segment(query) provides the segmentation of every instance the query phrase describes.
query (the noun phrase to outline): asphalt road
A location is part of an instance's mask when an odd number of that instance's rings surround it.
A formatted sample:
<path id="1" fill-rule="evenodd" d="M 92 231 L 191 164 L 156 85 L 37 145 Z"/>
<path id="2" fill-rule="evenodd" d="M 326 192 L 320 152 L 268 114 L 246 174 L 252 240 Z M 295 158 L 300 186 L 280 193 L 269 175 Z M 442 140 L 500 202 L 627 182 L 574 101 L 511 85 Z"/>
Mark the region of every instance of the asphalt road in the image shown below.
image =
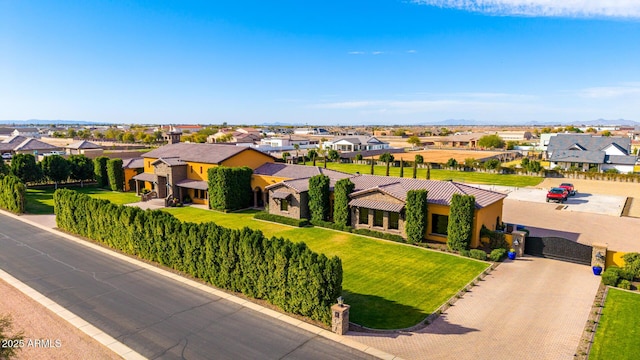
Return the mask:
<path id="1" fill-rule="evenodd" d="M 157 359 L 369 359 L 373 357 L 228 301 L 185 285 L 134 265 L 114 258 L 6 216 L 0 214 L 0 268 L 146 357 Z"/>

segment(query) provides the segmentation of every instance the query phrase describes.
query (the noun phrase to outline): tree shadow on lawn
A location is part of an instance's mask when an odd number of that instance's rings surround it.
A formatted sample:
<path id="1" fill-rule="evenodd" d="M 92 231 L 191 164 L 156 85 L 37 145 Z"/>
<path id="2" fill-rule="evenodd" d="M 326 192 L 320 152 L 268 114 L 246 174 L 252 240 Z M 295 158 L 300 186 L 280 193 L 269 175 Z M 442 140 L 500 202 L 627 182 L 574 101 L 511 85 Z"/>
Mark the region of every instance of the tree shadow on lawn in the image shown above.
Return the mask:
<path id="1" fill-rule="evenodd" d="M 400 329 L 412 327 L 422 322 L 429 314 L 422 310 L 411 306 L 405 305 L 373 295 L 355 293 L 347 290 L 343 290 L 342 295 L 346 304 L 350 305 L 350 322 L 372 329 Z"/>
<path id="2" fill-rule="evenodd" d="M 53 194 L 49 192 L 27 192 L 25 202 L 25 212 L 29 214 L 54 214 L 54 206 L 44 203 L 52 200 Z"/>

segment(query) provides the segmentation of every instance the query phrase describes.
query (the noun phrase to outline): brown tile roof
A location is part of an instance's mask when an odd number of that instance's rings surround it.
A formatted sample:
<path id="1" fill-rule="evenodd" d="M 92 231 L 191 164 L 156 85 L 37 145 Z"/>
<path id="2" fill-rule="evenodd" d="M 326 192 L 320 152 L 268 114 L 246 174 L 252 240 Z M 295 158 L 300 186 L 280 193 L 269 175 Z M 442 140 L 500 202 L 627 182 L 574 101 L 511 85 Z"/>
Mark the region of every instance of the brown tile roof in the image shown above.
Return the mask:
<path id="1" fill-rule="evenodd" d="M 232 145 L 221 144 L 197 143 L 179 143 L 166 145 L 151 151 L 143 155 L 144 158 L 166 158 L 177 157 L 184 161 L 199 162 L 211 164 L 218 164 L 244 151 L 254 151 L 259 154 L 266 155 L 254 149 Z"/>
<path id="2" fill-rule="evenodd" d="M 33 138 L 29 138 L 17 146 L 12 150 L 17 151 L 23 151 L 44 150 L 51 150 L 58 149 L 58 147 Z"/>
<path id="3" fill-rule="evenodd" d="M 75 142 L 65 146 L 65 148 L 74 149 L 98 149 L 102 148 L 102 147 L 94 143 L 84 140 L 76 142 Z"/>
<path id="4" fill-rule="evenodd" d="M 365 199 L 354 199 L 349 202 L 349 206 L 358 207 L 394 212 L 400 212 L 404 208 L 404 204 L 392 203 L 388 202 L 371 200 Z"/>
<path id="5" fill-rule="evenodd" d="M 291 193 L 282 191 L 274 191 L 270 196 L 275 199 L 285 199 L 292 195 Z"/>
<path id="6" fill-rule="evenodd" d="M 476 207 L 479 208 L 485 207 L 498 201 L 506 197 L 504 194 L 492 191 L 486 190 L 463 184 L 449 181 L 426 180 L 386 177 L 367 175 L 358 175 L 350 179 L 356 185 L 354 191 L 350 196 L 357 196 L 364 193 L 372 191 L 380 191 L 388 194 L 398 199 L 405 201 L 407 192 L 411 190 L 423 189 L 428 191 L 428 202 L 433 204 L 450 205 L 451 198 L 455 193 L 474 196 L 476 201 Z"/>
<path id="7" fill-rule="evenodd" d="M 155 174 L 147 173 L 141 173 L 132 177 L 136 180 L 151 182 L 155 182 L 157 180 L 157 176 Z"/>
<path id="8" fill-rule="evenodd" d="M 181 159 L 177 157 L 170 157 L 168 158 L 160 158 L 152 163 L 152 165 L 156 165 L 158 163 L 162 162 L 170 166 L 170 167 L 175 166 L 187 165 L 188 164 Z"/>
<path id="9" fill-rule="evenodd" d="M 137 158 L 123 159 L 123 168 L 128 169 L 132 169 L 143 168 L 144 166 L 144 159 L 140 157 Z"/>

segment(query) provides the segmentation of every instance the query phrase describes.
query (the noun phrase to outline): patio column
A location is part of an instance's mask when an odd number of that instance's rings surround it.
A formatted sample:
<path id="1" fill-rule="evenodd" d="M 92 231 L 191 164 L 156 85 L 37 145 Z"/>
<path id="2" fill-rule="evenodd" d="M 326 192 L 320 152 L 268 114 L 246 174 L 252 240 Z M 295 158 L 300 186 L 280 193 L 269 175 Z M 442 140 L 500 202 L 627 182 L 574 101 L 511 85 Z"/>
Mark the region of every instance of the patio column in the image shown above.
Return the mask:
<path id="1" fill-rule="evenodd" d="M 257 192 L 255 189 L 253 192 L 254 206 L 254 208 L 257 208 L 258 206 L 258 199 Z"/>

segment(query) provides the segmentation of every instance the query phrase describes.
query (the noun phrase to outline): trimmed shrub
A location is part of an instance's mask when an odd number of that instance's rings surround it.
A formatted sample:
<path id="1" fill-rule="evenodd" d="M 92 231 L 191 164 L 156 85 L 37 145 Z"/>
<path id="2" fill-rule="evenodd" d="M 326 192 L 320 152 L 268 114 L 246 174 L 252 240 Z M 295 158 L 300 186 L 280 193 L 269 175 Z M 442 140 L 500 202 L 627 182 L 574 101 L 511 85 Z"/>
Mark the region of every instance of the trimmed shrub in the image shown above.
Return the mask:
<path id="1" fill-rule="evenodd" d="M 337 181 L 334 187 L 334 200 L 333 219 L 335 224 L 340 226 L 345 227 L 350 225 L 350 213 L 348 204 L 349 202 L 349 194 L 355 189 L 355 184 L 348 178 Z"/>
<path id="2" fill-rule="evenodd" d="M 404 243 L 405 239 L 402 237 L 398 235 L 386 233 L 381 232 L 367 229 L 357 229 L 353 231 L 353 233 L 366 236 L 374 237 L 391 241 Z"/>
<path id="3" fill-rule="evenodd" d="M 209 208 L 220 210 L 236 210 L 246 208 L 251 205 L 252 198 L 251 183 L 252 169 L 248 167 L 232 167 L 221 166 L 208 169 Z"/>
<path id="4" fill-rule="evenodd" d="M 339 224 L 326 221 L 311 221 L 310 223 L 314 226 L 322 227 L 346 232 L 351 232 L 351 228 L 348 226 L 344 226 Z"/>
<path id="5" fill-rule="evenodd" d="M 37 182 L 42 180 L 43 176 L 42 169 L 37 163 L 34 155 L 30 154 L 16 154 L 12 158 L 10 166 L 10 173 L 15 176 L 19 178 L 24 184 L 33 182 Z"/>
<path id="6" fill-rule="evenodd" d="M 469 249 L 470 244 L 473 231 L 473 223 L 475 207 L 475 197 L 470 195 L 453 194 L 450 207 L 450 212 L 447 231 L 448 235 L 447 240 L 447 244 L 448 248 L 458 251 L 464 249 Z"/>
<path id="7" fill-rule="evenodd" d="M 494 262 L 499 262 L 503 260 L 507 254 L 507 250 L 503 248 L 497 248 L 492 250 L 489 256 L 489 259 Z"/>
<path id="8" fill-rule="evenodd" d="M 94 162 L 94 167 L 95 177 L 98 187 L 103 187 L 103 188 L 108 186 L 108 182 L 107 163 L 109 160 L 109 158 L 105 156 L 99 156 L 93 160 Z"/>
<path id="9" fill-rule="evenodd" d="M 625 262 L 624 269 L 628 272 L 632 274 L 636 278 L 640 278 L 640 253 L 635 252 L 631 252 L 623 255 L 622 257 Z"/>
<path id="10" fill-rule="evenodd" d="M 620 278 L 619 272 L 619 268 L 615 267 L 609 267 L 605 269 L 601 276 L 602 280 L 602 281 L 605 285 L 612 286 L 616 286 Z"/>
<path id="11" fill-rule="evenodd" d="M 330 185 L 330 180 L 328 176 L 322 175 L 317 175 L 309 178 L 308 202 L 310 214 L 310 221 L 326 221 L 328 218 L 330 209 L 329 207 Z"/>
<path id="12" fill-rule="evenodd" d="M 466 249 L 464 249 L 459 251 L 459 255 L 466 257 L 470 257 L 470 251 Z"/>
<path id="13" fill-rule="evenodd" d="M 617 287 L 622 289 L 631 290 L 631 286 L 632 286 L 631 282 L 629 280 L 623 279 L 617 285 Z"/>
<path id="14" fill-rule="evenodd" d="M 254 215 L 255 220 L 256 219 L 275 222 L 293 226 L 301 227 L 308 226 L 310 222 L 306 219 L 297 219 L 266 213 L 268 212 L 259 212 Z"/>
<path id="15" fill-rule="evenodd" d="M 411 244 L 422 241 L 426 232 L 427 226 L 428 194 L 427 190 L 409 190 L 407 194 L 405 209 L 406 218 L 405 231 L 407 237 L 406 242 Z"/>
<path id="16" fill-rule="evenodd" d="M 124 174 L 123 163 L 122 159 L 117 158 L 115 159 L 111 159 L 107 161 L 107 173 L 110 187 L 112 191 L 123 191 L 124 185 Z"/>
<path id="17" fill-rule="evenodd" d="M 11 175 L 4 176 L 0 175 L 0 208 L 7 210 L 14 213 L 24 213 L 26 187 L 20 180 L 18 177 Z"/>
<path id="18" fill-rule="evenodd" d="M 313 252 L 303 243 L 296 243 L 280 238 L 267 238 L 260 231 L 247 228 L 234 230 L 222 227 L 211 222 L 199 224 L 181 222 L 170 214 L 159 210 L 145 211 L 139 208 L 117 205 L 66 189 L 59 189 L 54 194 L 54 205 L 57 225 L 60 229 L 95 240 L 115 249 L 171 268 L 204 280 L 217 287 L 265 300 L 287 312 L 303 315 L 326 324 L 331 323 L 330 308 L 342 291 L 342 265 L 339 257 L 328 258 L 324 255 Z"/>
<path id="19" fill-rule="evenodd" d="M 469 252 L 469 257 L 474 259 L 481 260 L 485 261 L 487 259 L 487 255 L 485 251 L 477 249 L 471 249 Z"/>

